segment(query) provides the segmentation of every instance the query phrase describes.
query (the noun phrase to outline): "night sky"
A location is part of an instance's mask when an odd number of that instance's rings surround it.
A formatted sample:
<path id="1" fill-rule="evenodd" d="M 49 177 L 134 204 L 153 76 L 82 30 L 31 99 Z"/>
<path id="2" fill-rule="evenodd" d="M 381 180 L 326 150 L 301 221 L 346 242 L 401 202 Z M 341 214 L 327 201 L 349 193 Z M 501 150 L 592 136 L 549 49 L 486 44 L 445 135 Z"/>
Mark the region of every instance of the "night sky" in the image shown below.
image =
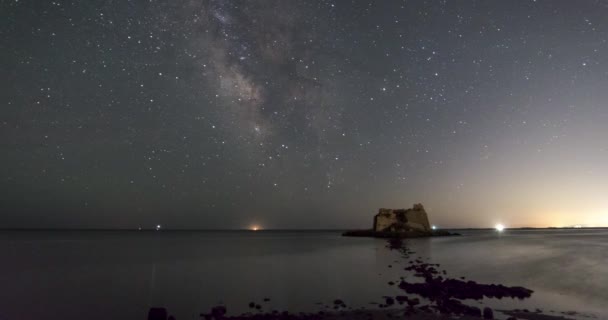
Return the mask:
<path id="1" fill-rule="evenodd" d="M 493 1 L 245 1 L 221 0 L 43 1 L 7 0 L 0 3 L 0 227 L 150 228 L 159 223 L 166 228 L 319 228 L 371 227 L 372 217 L 379 207 L 403 208 L 422 201 L 433 223 L 441 227 L 489 227 L 501 222 L 507 226 L 608 226 L 608 2 L 599 0 Z"/>

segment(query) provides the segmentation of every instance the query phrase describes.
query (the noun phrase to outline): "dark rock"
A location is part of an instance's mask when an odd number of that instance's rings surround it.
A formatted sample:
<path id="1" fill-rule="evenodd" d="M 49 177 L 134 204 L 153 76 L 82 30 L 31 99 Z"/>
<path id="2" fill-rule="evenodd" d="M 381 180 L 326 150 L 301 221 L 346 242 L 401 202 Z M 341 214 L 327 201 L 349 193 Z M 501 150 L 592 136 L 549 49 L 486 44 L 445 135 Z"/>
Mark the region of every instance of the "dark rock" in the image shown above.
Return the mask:
<path id="1" fill-rule="evenodd" d="M 437 301 L 437 307 L 440 313 L 447 314 L 453 314 L 471 316 L 477 317 L 481 317 L 482 313 L 479 308 L 466 305 L 459 301 L 454 299 L 447 299 L 443 300 Z"/>
<path id="2" fill-rule="evenodd" d="M 486 319 L 494 319 L 494 317 L 492 309 L 488 307 L 485 307 L 483 310 L 483 318 Z"/>
<path id="3" fill-rule="evenodd" d="M 439 264 L 425 263 L 422 257 L 418 257 L 417 259 L 409 261 L 409 266 L 405 267 L 405 270 L 413 272 L 416 277 L 423 278 L 424 282 L 410 282 L 403 278 L 398 285 L 399 288 L 410 294 L 416 294 L 431 301 L 434 308 L 441 313 L 456 315 L 466 315 L 480 317 L 483 315 L 481 309 L 463 304 L 460 300 L 464 300 L 468 299 L 479 300 L 483 299 L 484 297 L 501 299 L 505 297 L 523 299 L 530 297 L 533 291 L 522 287 L 507 287 L 503 285 L 489 284 L 482 284 L 472 281 L 464 281 L 464 278 L 459 279 L 445 278 L 439 275 L 448 273 L 447 272 L 438 270 Z M 388 240 L 387 248 L 400 251 L 405 259 L 413 253 L 405 247 L 403 239 L 392 238 Z M 486 308 L 483 313 L 486 319 L 493 319 L 492 309 Z M 396 300 L 401 303 L 407 301 L 409 305 L 411 300 L 400 299 Z"/>
<path id="4" fill-rule="evenodd" d="M 420 300 L 417 298 L 412 299 L 408 300 L 408 305 L 410 306 L 414 306 L 420 304 Z"/>
<path id="5" fill-rule="evenodd" d="M 165 308 L 159 307 L 154 307 L 149 309 L 148 318 L 148 320 L 167 320 L 167 315 L 168 317 L 167 311 Z"/>
<path id="6" fill-rule="evenodd" d="M 225 306 L 215 306 L 217 307 L 213 307 L 211 311 L 211 315 L 216 318 L 219 318 L 224 317 L 225 313 L 226 315 L 227 310 Z"/>
<path id="7" fill-rule="evenodd" d="M 392 297 L 384 297 L 385 299 L 385 304 L 388 306 L 394 305 L 395 301 Z"/>
<path id="8" fill-rule="evenodd" d="M 403 296 L 399 295 L 400 296 L 396 296 L 395 298 L 399 304 L 402 304 L 409 301 L 409 298 L 407 296 Z"/>

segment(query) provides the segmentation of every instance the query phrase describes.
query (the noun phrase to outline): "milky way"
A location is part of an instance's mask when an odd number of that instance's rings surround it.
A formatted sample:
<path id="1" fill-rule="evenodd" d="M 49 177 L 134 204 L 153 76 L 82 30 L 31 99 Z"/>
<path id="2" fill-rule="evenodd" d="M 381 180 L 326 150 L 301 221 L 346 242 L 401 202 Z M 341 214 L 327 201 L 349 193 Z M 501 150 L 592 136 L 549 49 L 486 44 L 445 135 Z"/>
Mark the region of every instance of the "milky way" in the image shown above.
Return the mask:
<path id="1" fill-rule="evenodd" d="M 158 224 L 174 228 L 243 228 L 254 224 L 269 228 L 344 228 L 368 226 L 377 207 L 408 207 L 420 201 L 428 208 L 434 224 L 442 226 L 490 226 L 500 222 L 510 226 L 608 225 L 608 167 L 608 90 L 608 8 L 604 1 L 227 1 L 171 1 L 7 1 L 0 3 L 0 70 L 2 74 L 0 121 L 0 224 L 11 227 L 152 227 Z"/>

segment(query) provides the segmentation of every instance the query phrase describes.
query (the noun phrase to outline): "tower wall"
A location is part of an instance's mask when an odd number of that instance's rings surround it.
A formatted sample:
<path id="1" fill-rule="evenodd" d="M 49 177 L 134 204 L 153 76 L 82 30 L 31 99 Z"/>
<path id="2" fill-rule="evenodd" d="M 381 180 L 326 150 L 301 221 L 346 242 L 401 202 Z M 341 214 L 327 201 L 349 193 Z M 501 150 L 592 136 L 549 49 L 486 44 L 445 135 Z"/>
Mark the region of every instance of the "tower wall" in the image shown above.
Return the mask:
<path id="1" fill-rule="evenodd" d="M 410 209 L 391 209 L 381 208 L 374 218 L 373 231 L 383 231 L 392 225 L 397 224 L 403 225 L 403 221 L 411 229 L 423 231 L 431 231 L 431 228 L 427 214 L 422 204 L 416 204 Z M 399 213 L 403 218 L 403 214 L 407 221 L 399 220 L 396 213 Z"/>

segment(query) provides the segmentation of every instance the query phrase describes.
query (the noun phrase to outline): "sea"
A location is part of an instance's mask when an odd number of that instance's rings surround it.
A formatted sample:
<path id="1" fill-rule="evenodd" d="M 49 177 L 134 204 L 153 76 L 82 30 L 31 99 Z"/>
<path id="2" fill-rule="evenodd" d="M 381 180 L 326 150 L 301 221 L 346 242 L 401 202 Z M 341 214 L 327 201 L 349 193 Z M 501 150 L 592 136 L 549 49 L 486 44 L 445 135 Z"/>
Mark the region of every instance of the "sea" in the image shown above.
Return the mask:
<path id="1" fill-rule="evenodd" d="M 412 274 L 402 268 L 407 265 L 398 252 L 389 250 L 383 239 L 342 237 L 339 231 L 0 231 L 0 319 L 146 319 L 149 307 L 165 307 L 177 320 L 196 319 L 216 305 L 224 305 L 232 315 L 256 310 L 249 309 L 249 303 L 260 304 L 265 310 L 320 311 L 337 298 L 354 308 L 376 308 L 385 296 L 403 294 L 398 287 L 387 284 Z M 489 306 L 495 309 L 515 309 L 542 310 L 545 314 L 564 315 L 573 319 L 608 319 L 608 229 L 535 229 L 531 230 L 459 230 L 462 236 L 413 239 L 408 239 L 406 245 L 420 258 L 431 263 L 438 263 L 450 277 L 509 286 L 521 286 L 534 290 L 532 297 L 523 301 L 513 299 L 469 301 L 470 305 Z"/>

